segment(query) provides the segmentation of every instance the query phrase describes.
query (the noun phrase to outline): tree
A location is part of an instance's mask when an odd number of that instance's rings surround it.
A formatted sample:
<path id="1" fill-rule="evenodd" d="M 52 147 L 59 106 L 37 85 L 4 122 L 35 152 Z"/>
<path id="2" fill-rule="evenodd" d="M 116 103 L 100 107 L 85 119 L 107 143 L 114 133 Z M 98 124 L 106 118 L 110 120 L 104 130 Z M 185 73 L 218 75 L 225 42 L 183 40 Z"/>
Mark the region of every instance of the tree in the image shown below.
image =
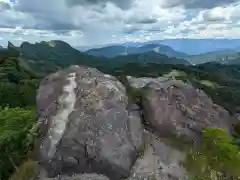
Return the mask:
<path id="1" fill-rule="evenodd" d="M 8 179 L 9 177 L 17 168 L 27 157 L 28 152 L 32 149 L 34 138 L 36 134 L 31 130 L 35 121 L 35 111 L 30 109 L 14 108 L 10 108 L 6 107 L 0 109 L 0 155 L 1 153 L 0 160 L 0 179 L 3 180 Z"/>

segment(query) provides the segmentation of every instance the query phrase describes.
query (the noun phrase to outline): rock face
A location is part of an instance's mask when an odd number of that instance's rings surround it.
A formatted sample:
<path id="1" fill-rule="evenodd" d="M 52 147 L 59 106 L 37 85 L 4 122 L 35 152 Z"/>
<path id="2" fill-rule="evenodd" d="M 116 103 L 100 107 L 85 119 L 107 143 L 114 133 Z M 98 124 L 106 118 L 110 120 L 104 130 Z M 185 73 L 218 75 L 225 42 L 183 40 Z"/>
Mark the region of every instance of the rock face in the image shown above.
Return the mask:
<path id="1" fill-rule="evenodd" d="M 97 174 L 85 174 L 79 175 L 75 174 L 71 176 L 63 176 L 65 175 L 61 176 L 61 175 L 55 178 L 48 178 L 45 180 L 109 180 L 106 176 Z"/>
<path id="2" fill-rule="evenodd" d="M 164 78 L 153 79 L 147 78 L 149 79 L 134 78 L 128 77 L 130 83 L 134 88 L 144 87 L 144 91 L 145 91 L 142 103 L 143 108 L 144 112 L 144 120 L 151 125 L 159 135 L 164 136 L 168 136 L 172 135 L 184 137 L 187 140 L 197 140 L 200 136 L 203 128 L 208 127 L 212 127 L 223 128 L 228 131 L 230 130 L 231 122 L 231 118 L 228 112 L 221 107 L 213 103 L 209 97 L 202 91 L 196 89 L 192 86 L 181 81 L 173 80 L 167 80 Z"/>
<path id="3" fill-rule="evenodd" d="M 161 141 L 161 140 L 151 133 L 145 130 L 144 135 L 144 141 L 145 145 L 143 157 L 139 157 L 132 169 L 131 178 L 130 176 L 129 180 L 181 180 L 189 179 L 186 171 L 183 166 L 183 165 L 185 161 L 185 154 L 182 152 L 167 145 Z"/>
<path id="4" fill-rule="evenodd" d="M 142 100 L 141 109 L 135 104 L 129 104 L 125 88 L 115 77 L 104 74 L 95 69 L 91 68 L 75 66 L 71 67 L 48 76 L 43 80 L 38 91 L 37 104 L 38 126 L 41 134 L 41 138 L 36 147 L 35 158 L 40 163 L 41 167 L 39 179 L 44 180 L 109 180 L 183 180 L 188 179 L 188 174 L 184 168 L 185 157 L 185 153 L 170 146 L 165 141 L 168 137 L 176 136 L 195 141 L 200 138 L 203 128 L 208 127 L 220 127 L 230 131 L 230 116 L 227 111 L 212 102 L 207 95 L 188 84 L 178 81 L 160 77 L 155 79 L 151 78 L 136 78 L 128 77 L 131 86 L 138 88 L 143 88 L 144 91 Z M 151 132 L 144 130 L 144 126 L 141 121 L 148 122 Z"/>
<path id="5" fill-rule="evenodd" d="M 84 67 L 72 66 L 69 68 L 50 75 L 43 80 L 40 86 L 37 98 L 37 108 L 39 127 L 42 137 L 36 155 L 37 159 L 45 170 L 48 177 L 55 177 L 57 174 L 94 172 L 103 174 L 112 179 L 117 180 L 128 176 L 132 166 L 135 161 L 139 149 L 142 143 L 142 127 L 139 112 L 132 110 L 128 106 L 128 99 L 125 92 L 125 87 L 114 77 L 102 73 L 95 69 Z"/>
<path id="6" fill-rule="evenodd" d="M 147 84 L 151 82 L 152 83 L 158 83 L 156 84 L 167 82 L 169 81 L 169 78 L 164 77 L 152 78 L 150 77 L 136 78 L 129 76 L 127 76 L 127 79 L 132 87 L 137 88 L 144 88 Z"/>

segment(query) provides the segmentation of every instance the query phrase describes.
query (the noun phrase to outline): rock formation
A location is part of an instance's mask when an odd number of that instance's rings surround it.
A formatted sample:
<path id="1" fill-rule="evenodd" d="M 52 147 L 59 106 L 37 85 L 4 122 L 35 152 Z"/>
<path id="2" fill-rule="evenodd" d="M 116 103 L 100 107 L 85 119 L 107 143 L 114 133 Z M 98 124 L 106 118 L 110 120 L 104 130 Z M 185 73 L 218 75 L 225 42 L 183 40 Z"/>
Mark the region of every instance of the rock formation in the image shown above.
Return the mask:
<path id="1" fill-rule="evenodd" d="M 45 180 L 109 180 L 106 176 L 98 174 L 88 174 L 84 173 L 86 174 L 75 174 L 70 176 L 62 175 L 58 176 L 54 178 L 48 178 Z"/>
<path id="2" fill-rule="evenodd" d="M 109 75 L 105 75 L 97 70 L 83 67 L 71 66 L 69 69 L 58 72 L 47 77 L 41 83 L 37 98 L 38 115 L 40 126 L 40 130 L 43 134 L 43 139 L 40 146 L 38 158 L 43 166 L 47 171 L 48 176 L 54 176 L 60 172 L 69 173 L 75 172 L 79 173 L 84 172 L 93 172 L 104 173 L 111 178 L 116 179 L 120 179 L 128 176 L 131 168 L 136 158 L 137 153 L 142 143 L 142 127 L 139 114 L 127 110 L 127 98 L 124 86 L 115 78 Z"/>
<path id="3" fill-rule="evenodd" d="M 176 179 L 181 180 L 187 179 L 187 173 L 183 166 L 185 159 L 185 153 L 178 150 L 166 144 L 153 134 L 147 131 L 144 131 L 144 152 L 141 157 L 139 157 L 132 169 L 132 172 L 130 177 L 129 180 L 143 180 L 147 179 L 152 180 L 152 179 L 161 180 L 172 180 Z"/>
<path id="4" fill-rule="evenodd" d="M 102 73 L 96 69 L 86 67 L 72 66 L 69 68 L 47 76 L 42 82 L 39 89 L 37 99 L 37 107 L 38 123 L 41 136 L 39 140 L 39 144 L 36 148 L 35 157 L 43 169 L 41 178 L 56 178 L 58 174 L 60 180 L 97 179 L 108 180 L 119 180 L 126 179 L 130 180 L 149 179 L 153 177 L 158 180 L 171 180 L 175 179 L 182 180 L 187 177 L 187 173 L 183 166 L 185 158 L 185 153 L 167 145 L 161 140 L 161 136 L 179 135 L 187 139 L 198 139 L 200 133 L 204 127 L 222 127 L 229 131 L 230 123 L 230 116 L 224 109 L 216 105 L 202 92 L 197 90 L 190 85 L 164 78 L 154 79 L 137 79 L 128 77 L 130 84 L 135 87 L 144 87 L 145 94 L 142 100 L 142 111 L 144 115 L 144 121 L 149 123 L 152 128 L 151 133 L 145 130 L 142 122 L 140 108 L 135 104 L 129 104 L 124 85 L 118 81 L 115 77 L 108 75 Z M 78 175 L 71 175 L 76 172 Z"/>
<path id="5" fill-rule="evenodd" d="M 225 129 L 226 131 L 230 131 L 231 123 L 231 118 L 229 114 L 226 110 L 219 106 L 213 103 L 209 97 L 202 91 L 197 89 L 192 86 L 181 81 L 175 80 L 170 80 L 161 77 L 156 79 L 146 78 L 136 78 L 128 77 L 130 83 L 133 87 L 137 88 L 144 87 L 144 96 L 142 100 L 142 104 L 145 121 L 151 125 L 156 131 L 159 135 L 164 136 L 168 136 L 172 135 L 176 136 L 180 136 L 188 140 L 192 140 L 196 141 L 201 135 L 202 130 L 207 127 L 219 127 Z"/>

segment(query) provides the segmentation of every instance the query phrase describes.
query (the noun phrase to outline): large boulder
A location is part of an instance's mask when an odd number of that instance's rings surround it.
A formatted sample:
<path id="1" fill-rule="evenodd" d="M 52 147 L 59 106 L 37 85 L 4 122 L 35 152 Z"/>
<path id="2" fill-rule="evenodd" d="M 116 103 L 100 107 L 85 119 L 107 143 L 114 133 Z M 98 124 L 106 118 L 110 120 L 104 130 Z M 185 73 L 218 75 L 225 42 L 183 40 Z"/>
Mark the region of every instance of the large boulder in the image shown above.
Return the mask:
<path id="1" fill-rule="evenodd" d="M 189 179 L 188 174 L 184 167 L 186 160 L 186 154 L 175 148 L 168 145 L 155 135 L 145 130 L 144 137 L 144 142 L 145 144 L 142 149 L 142 156 L 139 157 L 132 169 L 131 176 L 127 180 L 185 180 Z"/>
<path id="2" fill-rule="evenodd" d="M 111 179 L 117 180 L 128 176 L 132 166 L 137 158 L 137 154 L 142 143 L 142 127 L 139 112 L 132 106 L 128 106 L 128 99 L 126 95 L 125 88 L 116 78 L 109 75 L 104 74 L 93 68 L 74 66 L 50 75 L 45 78 L 40 85 L 37 97 L 37 110 L 39 129 L 41 134 L 41 138 L 36 149 L 35 157 L 46 172 L 46 177 L 54 177 L 58 174 L 79 173 L 96 173 L 103 174 Z"/>
<path id="3" fill-rule="evenodd" d="M 138 88 L 142 88 L 143 86 L 144 94 L 142 100 L 142 105 L 144 117 L 145 121 L 161 136 L 173 136 L 182 137 L 187 140 L 200 140 L 201 134 L 203 129 L 207 127 L 222 128 L 229 132 L 232 124 L 230 115 L 226 110 L 219 106 L 213 103 L 211 99 L 202 91 L 193 87 L 192 85 L 176 80 L 163 78 L 151 79 L 152 78 L 144 79 L 138 78 L 128 77 L 130 83 L 133 87 Z"/>

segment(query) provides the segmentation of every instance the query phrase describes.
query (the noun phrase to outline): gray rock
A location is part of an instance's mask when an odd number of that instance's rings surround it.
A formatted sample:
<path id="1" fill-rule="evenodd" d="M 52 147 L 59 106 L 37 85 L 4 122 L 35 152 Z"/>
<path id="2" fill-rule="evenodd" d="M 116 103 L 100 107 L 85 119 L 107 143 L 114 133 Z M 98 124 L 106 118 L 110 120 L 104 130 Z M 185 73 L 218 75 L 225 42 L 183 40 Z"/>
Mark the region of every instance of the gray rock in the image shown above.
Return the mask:
<path id="1" fill-rule="evenodd" d="M 129 76 L 127 76 L 127 79 L 132 87 L 137 88 L 141 88 L 145 87 L 148 83 L 152 82 L 159 83 L 165 82 L 169 80 L 169 78 L 163 77 L 154 78 L 148 77 L 137 78 Z"/>
<path id="2" fill-rule="evenodd" d="M 158 78 L 153 81 L 149 81 L 144 87 L 145 92 L 144 97 L 142 103 L 144 114 L 145 121 L 149 123 L 158 134 L 162 136 L 167 136 L 172 135 L 184 137 L 187 140 L 193 140 L 195 141 L 200 139 L 203 128 L 208 127 L 224 128 L 225 130 L 229 132 L 232 124 L 230 115 L 226 110 L 219 106 L 213 103 L 209 97 L 202 91 L 197 89 L 192 86 L 181 81 L 175 80 L 162 80 Z M 139 81 L 139 78 L 130 78 L 132 86 L 136 87 Z"/>
<path id="3" fill-rule="evenodd" d="M 53 178 L 48 178 L 44 180 L 109 180 L 106 176 L 98 174 L 85 174 L 77 175 L 79 174 L 75 174 L 71 176 L 60 176 Z"/>
<path id="4" fill-rule="evenodd" d="M 142 143 L 142 127 L 139 112 L 128 108 L 128 99 L 126 95 L 125 88 L 116 78 L 102 73 L 95 69 L 91 68 L 75 66 L 69 68 L 50 75 L 43 80 L 38 91 L 37 102 L 37 110 L 39 127 L 42 137 L 36 150 L 36 158 L 46 171 L 48 177 L 53 177 L 59 174 L 93 172 L 103 174 L 112 179 L 117 180 L 128 176 L 131 168 L 136 159 L 137 153 Z"/>
<path id="5" fill-rule="evenodd" d="M 57 72 L 46 77 L 42 82 L 39 89 L 37 99 L 37 106 L 38 126 L 41 134 L 40 138 L 35 149 L 35 158 L 41 166 L 40 175 L 40 179 L 53 178 L 47 180 L 76 180 L 80 179 L 85 180 L 105 180 L 109 179 L 114 180 L 119 180 L 127 178 L 130 180 L 139 180 L 143 179 L 156 180 L 185 180 L 187 177 L 187 173 L 183 166 L 186 154 L 166 144 L 163 140 L 162 136 L 179 136 L 183 137 L 187 140 L 199 140 L 203 128 L 208 127 L 220 127 L 230 131 L 230 127 L 232 123 L 229 113 L 218 105 L 214 104 L 206 94 L 188 84 L 183 83 L 182 81 L 172 80 L 165 78 L 137 78 L 127 77 L 132 87 L 139 88 L 144 88 L 145 92 L 142 101 L 142 110 L 135 104 L 129 104 L 125 88 L 115 77 L 104 74 L 93 68 L 75 66 L 71 66 L 70 68 Z M 144 122 L 147 122 L 151 128 L 152 133 L 144 132 L 144 134 L 140 116 L 143 114 Z M 142 157 L 139 157 L 139 152 L 144 146 L 144 153 Z M 161 139 L 155 138 L 159 135 Z M 60 177 L 56 177 L 59 173 Z M 72 175 L 74 173 L 79 175 Z"/>
<path id="6" fill-rule="evenodd" d="M 154 135 L 149 132 L 146 131 L 144 134 L 145 140 L 145 152 L 143 156 L 138 159 L 132 169 L 131 177 L 127 179 L 130 180 L 183 180 L 188 179 L 188 175 L 183 165 L 184 164 L 186 155 L 184 153 L 165 144 L 158 138 Z"/>

